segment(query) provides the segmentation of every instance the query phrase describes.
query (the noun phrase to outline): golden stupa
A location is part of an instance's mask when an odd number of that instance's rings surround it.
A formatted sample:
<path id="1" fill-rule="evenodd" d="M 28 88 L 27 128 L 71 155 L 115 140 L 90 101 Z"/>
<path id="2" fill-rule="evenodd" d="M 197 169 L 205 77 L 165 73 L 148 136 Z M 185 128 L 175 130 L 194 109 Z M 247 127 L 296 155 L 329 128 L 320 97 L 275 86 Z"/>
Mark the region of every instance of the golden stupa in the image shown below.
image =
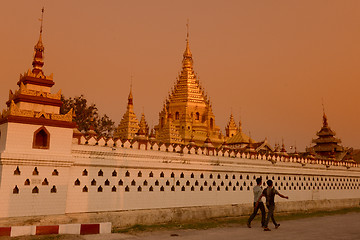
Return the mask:
<path id="1" fill-rule="evenodd" d="M 114 133 L 114 137 L 117 138 L 121 139 L 122 141 L 127 140 L 132 140 L 138 132 L 140 128 L 138 119 L 137 118 L 133 108 L 133 102 L 132 87 L 130 87 L 130 92 L 128 98 L 128 100 L 127 109 Z"/>
<path id="2" fill-rule="evenodd" d="M 220 128 L 215 125 L 215 117 L 212 111 L 212 107 L 210 102 L 199 82 L 193 68 L 193 60 L 189 45 L 189 31 L 187 31 L 186 48 L 183 55 L 182 70 L 173 89 L 166 100 L 162 110 L 159 114 L 159 124 L 154 127 L 157 140 L 166 143 L 180 143 L 187 144 L 191 141 L 195 142 L 196 145 L 203 146 L 207 137 L 216 146 L 218 146 L 224 142 L 224 138 L 220 133 Z"/>

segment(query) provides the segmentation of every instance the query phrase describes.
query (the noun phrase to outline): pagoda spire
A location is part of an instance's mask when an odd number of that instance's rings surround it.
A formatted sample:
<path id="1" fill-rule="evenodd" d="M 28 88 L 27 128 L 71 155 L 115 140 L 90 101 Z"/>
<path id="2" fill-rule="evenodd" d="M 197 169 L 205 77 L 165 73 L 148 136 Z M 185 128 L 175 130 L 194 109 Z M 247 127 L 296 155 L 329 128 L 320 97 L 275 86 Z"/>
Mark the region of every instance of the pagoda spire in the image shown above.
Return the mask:
<path id="1" fill-rule="evenodd" d="M 133 107 L 133 106 L 132 83 L 130 86 L 130 92 L 128 98 L 128 100 L 127 109 L 120 122 L 116 130 L 115 131 L 114 136 L 115 138 L 119 138 L 122 140 L 132 140 L 135 136 L 136 132 L 137 134 L 140 127 L 139 128 L 139 123 L 134 112 Z"/>
<path id="2" fill-rule="evenodd" d="M 234 119 L 232 112 L 231 112 L 228 124 L 227 125 L 225 128 L 226 134 L 227 137 L 231 137 L 235 135 L 238 131 L 238 127 L 237 127 L 235 122 Z"/>
<path id="3" fill-rule="evenodd" d="M 323 127 L 328 127 L 327 117 L 325 113 L 325 110 L 324 103 L 322 103 L 323 111 Z"/>
<path id="4" fill-rule="evenodd" d="M 145 119 L 145 116 L 143 111 L 141 118 L 139 126 L 140 127 L 138 133 L 139 135 L 143 135 L 147 136 L 149 133 L 149 127 Z"/>
<path id="5" fill-rule="evenodd" d="M 183 69 L 192 70 L 193 68 L 193 63 L 192 54 L 190 50 L 189 43 L 189 20 L 188 20 L 186 25 L 187 27 L 186 48 L 183 55 Z"/>
<path id="6" fill-rule="evenodd" d="M 132 87 L 132 82 L 130 85 L 130 90 L 128 98 L 128 107 L 127 105 L 128 111 L 130 108 L 133 109 L 133 102 Z"/>
<path id="7" fill-rule="evenodd" d="M 40 30 L 39 39 L 37 43 L 34 47 L 34 56 L 32 64 L 33 68 L 32 73 L 37 74 L 41 72 L 42 73 L 43 73 L 42 68 L 44 64 L 44 60 L 43 62 L 44 56 L 43 57 L 44 51 L 44 46 L 42 42 L 42 36 L 43 24 L 44 6 L 42 9 L 42 12 L 40 20 L 41 21 Z"/>
<path id="8" fill-rule="evenodd" d="M 156 134 L 156 140 L 167 143 L 172 142 L 182 142 L 187 145 L 191 140 L 193 135 L 193 139 L 199 146 L 206 140 L 205 135 L 209 132 L 210 139 L 217 147 L 223 143 L 224 137 L 220 135 L 220 128 L 215 125 L 215 117 L 212 111 L 210 100 L 205 94 L 204 88 L 203 90 L 193 68 L 193 59 L 189 44 L 190 46 L 189 22 L 187 22 L 186 43 L 185 51 L 183 52 L 182 67 L 174 86 L 169 93 L 169 95 L 166 99 L 166 103 L 159 115 L 159 124 L 154 127 Z"/>

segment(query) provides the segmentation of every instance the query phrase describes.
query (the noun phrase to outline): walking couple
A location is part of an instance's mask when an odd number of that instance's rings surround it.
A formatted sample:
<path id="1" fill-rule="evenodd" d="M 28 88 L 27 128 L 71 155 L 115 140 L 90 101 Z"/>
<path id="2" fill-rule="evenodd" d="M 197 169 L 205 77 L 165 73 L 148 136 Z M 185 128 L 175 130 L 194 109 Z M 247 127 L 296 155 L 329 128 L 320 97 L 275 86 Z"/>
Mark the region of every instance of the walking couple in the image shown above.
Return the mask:
<path id="1" fill-rule="evenodd" d="M 280 197 L 288 199 L 288 197 L 281 194 L 273 187 L 273 183 L 271 179 L 267 181 L 267 186 L 268 187 L 263 190 L 261 184 L 262 186 L 262 179 L 257 177 L 256 181 L 257 185 L 253 188 L 254 196 L 254 210 L 252 214 L 249 218 L 247 224 L 248 227 L 251 228 L 251 221 L 253 220 L 257 213 L 260 208 L 262 216 L 262 220 L 261 222 L 264 229 L 264 231 L 272 231 L 268 228 L 268 224 L 271 218 L 272 221 L 275 226 L 276 229 L 281 225 L 277 223 L 276 222 L 274 218 L 275 203 L 274 201 L 275 195 L 279 195 Z M 262 197 L 266 197 L 266 206 L 268 210 L 268 213 L 266 219 L 265 216 L 265 209 L 264 205 L 262 201 Z"/>

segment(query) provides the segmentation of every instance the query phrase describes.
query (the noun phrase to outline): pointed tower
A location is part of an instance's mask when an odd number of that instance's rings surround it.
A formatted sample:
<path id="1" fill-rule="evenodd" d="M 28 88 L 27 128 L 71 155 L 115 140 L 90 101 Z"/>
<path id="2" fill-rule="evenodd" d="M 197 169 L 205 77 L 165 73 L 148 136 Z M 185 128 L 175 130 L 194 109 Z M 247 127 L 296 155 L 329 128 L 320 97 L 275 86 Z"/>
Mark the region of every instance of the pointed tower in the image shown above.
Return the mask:
<path id="1" fill-rule="evenodd" d="M 135 136 L 135 135 L 139 130 L 140 129 L 138 120 L 137 119 L 133 109 L 133 104 L 132 85 L 130 88 L 130 92 L 128 98 L 127 110 L 126 111 L 121 120 L 114 134 L 114 138 L 119 138 L 124 141 L 125 140 L 132 140 Z"/>
<path id="2" fill-rule="evenodd" d="M 212 111 L 210 101 L 205 94 L 195 73 L 193 67 L 193 60 L 189 42 L 189 31 L 187 31 L 186 46 L 183 56 L 182 65 L 182 70 L 177 79 L 175 85 L 169 95 L 162 110 L 159 115 L 159 124 L 155 128 L 157 138 L 164 135 L 162 132 L 166 123 L 171 121 L 176 130 L 183 140 L 185 144 L 188 144 L 192 135 L 194 136 L 193 140 L 199 145 L 203 145 L 207 135 L 207 133 L 214 145 L 220 145 L 224 140 L 219 138 L 219 128 L 215 124 L 215 117 Z M 172 119 L 168 119 L 170 115 Z"/>
<path id="3" fill-rule="evenodd" d="M 238 131 L 239 130 L 234 120 L 233 115 L 232 113 L 231 113 L 229 121 L 226 127 L 225 128 L 226 133 L 226 137 L 229 137 L 227 138 L 234 136 Z"/>
<path id="4" fill-rule="evenodd" d="M 322 157 L 329 158 L 333 158 L 341 154 L 341 153 L 345 151 L 345 148 L 338 144 L 342 142 L 339 138 L 335 138 L 336 133 L 329 127 L 327 117 L 325 113 L 325 111 L 323 111 L 323 125 L 321 129 L 315 134 L 319 137 L 317 139 L 313 139 L 312 141 L 315 145 L 312 147 L 306 149 L 307 152 L 314 152 L 318 155 Z"/>
<path id="5" fill-rule="evenodd" d="M 145 116 L 143 112 L 141 118 L 141 120 L 140 121 L 138 134 L 144 135 L 147 136 L 149 135 L 149 127 L 145 119 Z"/>
<path id="6" fill-rule="evenodd" d="M 46 76 L 43 71 L 44 61 L 44 45 L 42 41 L 43 27 L 43 17 L 44 9 L 42 9 L 42 14 L 39 38 L 34 48 L 34 54 L 32 64 L 33 68 L 22 74 L 20 74 L 20 78 L 17 84 L 20 88 L 14 92 L 10 91 L 7 103 L 7 107 L 0 116 L 0 132 L 3 132 L 4 141 L 1 141 L 0 152 L 5 151 L 9 153 L 12 151 L 39 151 L 40 148 L 42 153 L 49 153 L 70 154 L 73 130 L 76 125 L 72 120 L 73 116 L 72 109 L 65 115 L 60 114 L 60 108 L 62 104 L 60 91 L 55 94 L 51 94 L 51 89 L 54 85 L 53 74 Z"/>

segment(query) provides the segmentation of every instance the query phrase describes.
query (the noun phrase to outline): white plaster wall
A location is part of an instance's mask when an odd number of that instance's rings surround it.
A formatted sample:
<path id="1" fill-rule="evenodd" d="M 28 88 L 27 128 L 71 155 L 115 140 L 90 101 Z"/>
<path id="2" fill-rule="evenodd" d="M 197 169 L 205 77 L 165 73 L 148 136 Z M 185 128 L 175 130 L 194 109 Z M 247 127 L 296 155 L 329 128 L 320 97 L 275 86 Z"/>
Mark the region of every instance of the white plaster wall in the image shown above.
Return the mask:
<path id="1" fill-rule="evenodd" d="M 68 171 L 68 167 L 50 166 L 37 166 L 39 174 L 33 176 L 34 166 L 15 165 L 3 165 L 2 168 L 0 195 L 0 217 L 26 216 L 55 214 L 62 214 L 65 212 L 67 188 Z M 14 175 L 14 170 L 18 166 L 20 170 L 20 175 Z M 35 186 L 39 188 L 39 193 L 32 193 L 32 191 Z M 12 193 L 16 185 L 19 190 L 18 194 Z M 54 185 L 56 188 L 56 193 L 51 193 L 50 191 Z M 47 179 L 49 185 L 44 185 L 42 184 L 45 178 Z M 59 175 L 52 175 L 55 168 L 58 171 Z M 26 178 L 30 180 L 30 185 L 25 185 Z"/>
<path id="2" fill-rule="evenodd" d="M 6 144 L 7 128 L 7 124 L 1 124 L 0 127 L 0 153 L 4 151 L 5 149 Z"/>
<path id="3" fill-rule="evenodd" d="M 114 168 L 101 168 L 104 173 L 103 177 L 96 176 L 100 167 L 88 168 L 89 176 L 80 178 L 81 186 L 73 186 L 76 179 L 74 175 L 68 196 L 67 212 L 83 212 L 140 209 L 163 208 L 195 206 L 218 205 L 249 203 L 253 202 L 252 188 L 255 184 L 254 176 L 266 179 L 267 176 L 272 178 L 273 174 L 247 173 L 238 172 L 238 173 L 229 172 L 230 179 L 225 179 L 226 172 L 211 171 L 214 176 L 213 180 L 209 178 L 210 172 L 206 171 L 184 171 L 164 170 L 165 178 L 159 178 L 160 170 L 153 170 L 154 178 L 149 178 L 150 169 L 116 169 L 119 173 L 117 177 L 112 177 L 108 173 L 112 172 Z M 290 201 L 314 200 L 327 199 L 354 198 L 360 198 L 359 188 L 336 190 L 338 189 L 326 190 L 324 186 L 319 189 L 308 189 L 310 183 L 325 184 L 329 182 L 307 180 L 287 181 L 280 181 L 274 180 L 280 192 L 290 197 Z M 294 185 L 290 191 L 289 185 L 286 190 L 279 183 Z M 85 193 L 81 191 L 84 185 L 88 186 L 89 192 Z M 93 178 L 97 181 L 96 186 L 91 186 L 90 182 Z M 110 186 L 105 186 L 104 183 L 107 178 L 110 182 Z M 118 192 L 111 192 L 112 186 L 116 186 Z M 308 187 L 304 186 L 299 190 L 298 184 L 300 185 L 308 183 Z M 138 170 L 143 173 L 143 177 L 137 177 Z M 77 167 L 77 177 L 83 169 Z M 125 171 L 130 171 L 130 177 L 125 177 Z M 281 175 L 281 177 L 291 177 L 293 180 L 294 175 Z M 96 191 L 101 184 L 103 192 Z M 171 172 L 175 172 L 175 178 L 170 177 Z M 118 185 L 120 178 L 123 182 L 123 186 Z M 159 180 L 159 186 L 155 186 L 155 180 Z M 130 185 L 133 180 L 137 183 L 135 186 Z M 180 178 L 181 173 L 185 173 L 185 178 Z M 204 179 L 199 178 L 201 173 L 205 175 Z M 131 190 L 128 192 L 124 191 L 126 186 Z M 160 191 L 160 186 L 164 186 L 164 192 Z M 195 177 L 190 179 L 191 173 L 194 173 Z M 221 179 L 217 179 L 217 174 L 221 174 Z M 175 191 L 171 191 L 171 186 L 175 186 Z M 208 181 L 208 185 L 204 186 L 204 181 Z M 143 189 L 140 193 L 138 190 L 139 186 Z M 200 192 L 200 186 L 203 186 L 204 190 Z M 143 186 L 146 179 L 148 186 Z M 199 186 L 195 186 L 195 181 L 198 181 Z M 153 188 L 153 192 L 149 191 L 151 185 Z M 277 201 L 285 201 L 278 197 Z M 180 187 L 175 183 L 180 181 Z M 212 186 L 215 180 L 217 186 Z M 186 191 L 181 191 L 184 185 Z M 169 186 L 166 185 L 166 181 L 170 182 Z M 190 181 L 189 187 L 185 182 Z M 249 174 L 249 181 L 245 178 Z M 212 191 L 208 191 L 211 184 Z M 231 179 L 234 174 L 236 179 Z M 244 179 L 239 179 L 241 174 Z M 350 178 L 344 177 L 340 179 L 348 179 Z M 221 182 L 224 182 L 224 186 L 221 186 Z M 219 185 L 220 191 L 216 190 Z M 193 185 L 195 190 L 191 191 Z M 337 184 L 344 182 L 334 182 Z M 355 182 L 359 187 L 359 182 Z M 228 191 L 224 188 L 228 186 Z"/>
<path id="4" fill-rule="evenodd" d="M 143 150 L 81 145 L 72 145 L 72 155 L 39 154 L 33 149 L 27 154 L 13 152 L 0 154 L 2 163 L 0 189 L 0 217 L 43 215 L 85 212 L 115 211 L 137 209 L 147 209 L 200 206 L 216 206 L 234 204 L 253 203 L 253 197 L 252 188 L 255 184 L 255 178 L 261 176 L 264 182 L 268 179 L 274 179 L 275 188 L 285 195 L 289 195 L 290 200 L 285 200 L 277 197 L 276 201 L 290 201 L 360 198 L 360 169 L 337 167 L 326 168 L 322 165 L 305 165 L 281 162 L 274 164 L 268 161 L 262 160 L 173 153 L 154 150 Z M 17 165 L 20 169 L 21 175 L 13 175 Z M 58 193 L 50 193 L 50 189 L 55 184 Z M 46 176 L 50 184 L 45 186 L 41 184 Z M 52 176 L 53 169 L 59 170 L 59 176 Z M 15 185 L 20 189 L 18 194 L 12 193 Z M 32 175 L 35 167 L 39 170 L 39 175 Z M 39 189 L 39 193 L 31 193 L 36 185 Z M 26 179 L 30 179 L 30 186 L 23 185 Z M 92 179 L 96 180 L 96 186 L 91 185 Z M 81 181 L 79 185 L 74 185 L 77 179 Z M 85 185 L 89 192 L 82 192 Z M 82 176 L 85 168 L 88 176 Z M 109 180 L 109 186 L 105 185 L 105 180 Z M 165 191 L 159 191 L 163 185 Z M 115 185 L 116 192 L 111 191 Z M 114 169 L 117 174 L 112 176 Z M 118 185 L 121 179 L 123 185 Z M 102 191 L 97 191 L 101 185 Z M 202 185 L 204 191 L 199 191 Z M 170 190 L 174 185 L 175 191 Z M 102 176 L 98 176 L 101 169 Z M 127 186 L 130 191 L 125 191 Z M 140 186 L 142 191 L 137 191 Z M 195 191 L 190 191 L 193 186 Z M 152 185 L 153 191 L 149 191 Z M 211 185 L 212 191 L 208 190 Z"/>
<path id="5" fill-rule="evenodd" d="M 274 165 L 267 161 L 259 160 L 237 159 L 236 160 L 222 157 L 212 157 L 200 155 L 191 155 L 154 151 L 147 151 L 132 149 L 119 149 L 115 151 L 103 147 L 89 146 L 73 146 L 80 151 L 75 150 L 75 166 L 71 168 L 66 213 L 82 212 L 161 208 L 220 205 L 232 204 L 251 203 L 253 199 L 252 189 L 255 184 L 255 178 L 261 176 L 265 183 L 267 179 L 273 179 L 277 189 L 282 193 L 289 196 L 290 200 L 285 200 L 278 197 L 276 201 L 295 201 L 329 199 L 360 198 L 360 171 L 348 171 L 344 168 L 328 170 L 323 166 L 303 167 L 299 164 L 289 163 L 282 163 Z M 77 177 L 81 182 L 80 186 L 73 186 Z M 88 176 L 81 176 L 84 169 L 88 171 Z M 96 186 L 91 186 L 91 180 L 96 179 Z M 88 192 L 82 192 L 84 185 L 88 187 Z M 110 181 L 109 187 L 104 185 L 106 179 Z M 115 178 L 111 174 L 114 170 L 118 173 Z M 104 176 L 97 176 L 101 168 Z M 103 192 L 98 192 L 99 185 L 103 188 Z M 112 186 L 116 186 L 116 192 L 111 191 Z M 160 177 L 160 172 L 164 172 L 164 178 Z M 164 186 L 164 191 L 160 191 L 160 186 Z M 175 186 L 175 191 L 171 191 L 171 186 Z M 129 177 L 125 177 L 127 172 L 131 173 Z M 154 173 L 153 177 L 149 177 L 150 172 Z M 121 178 L 123 185 L 118 186 Z M 129 191 L 125 191 L 126 186 L 130 187 Z M 149 191 L 150 186 L 154 187 L 153 191 Z M 170 177 L 172 173 L 176 174 L 174 178 Z M 157 179 L 159 186 L 154 185 Z M 139 170 L 143 174 L 138 177 Z M 183 172 L 185 178 L 180 178 Z M 205 178 L 199 178 L 202 173 Z M 206 180 L 208 186 L 203 186 Z M 140 185 L 142 191 L 137 191 Z M 184 185 L 186 191 L 181 191 Z M 204 191 L 199 191 L 202 185 Z M 131 184 L 134 179 L 135 187 Z M 86 149 L 93 151 L 86 153 Z M 146 179 L 147 186 L 143 186 Z M 195 178 L 190 178 L 192 173 Z M 229 179 L 224 179 L 227 174 Z M 222 181 L 225 186 L 220 186 Z M 216 178 L 220 173 L 220 179 Z M 212 186 L 215 180 L 216 186 Z M 209 192 L 209 186 L 213 188 Z M 213 174 L 212 180 L 209 175 Z M 168 180 L 169 186 L 165 185 Z M 219 185 L 220 191 L 216 190 Z M 180 185 L 176 186 L 178 180 Z M 194 185 L 198 181 L 198 186 Z M 194 186 L 194 191 L 190 190 Z"/>
<path id="6" fill-rule="evenodd" d="M 34 132 L 42 126 L 37 125 L 14 123 L 6 123 L 7 127 L 6 143 L 5 150 L 7 152 L 13 152 L 17 153 L 19 152 L 41 154 L 70 154 L 71 152 L 72 137 L 73 131 L 72 129 L 63 128 L 55 127 L 45 126 L 50 134 L 50 145 L 49 149 L 33 149 L 33 142 Z"/>

